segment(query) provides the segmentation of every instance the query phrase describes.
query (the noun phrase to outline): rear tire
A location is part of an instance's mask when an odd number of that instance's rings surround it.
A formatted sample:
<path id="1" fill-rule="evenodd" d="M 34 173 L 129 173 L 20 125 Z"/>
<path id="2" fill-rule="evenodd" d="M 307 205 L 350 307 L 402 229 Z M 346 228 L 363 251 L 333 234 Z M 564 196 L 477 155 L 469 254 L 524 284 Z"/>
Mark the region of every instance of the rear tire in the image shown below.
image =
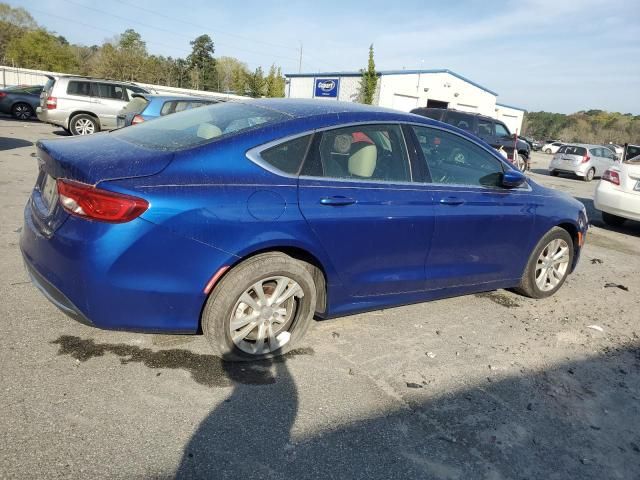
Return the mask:
<path id="1" fill-rule="evenodd" d="M 547 154 L 551 154 L 552 153 L 551 149 L 547 149 L 543 151 Z"/>
<path id="2" fill-rule="evenodd" d="M 627 219 L 626 218 L 611 214 L 606 212 L 602 212 L 602 218 L 604 222 L 605 223 L 610 226 L 617 227 L 621 226 L 625 223 Z"/>
<path id="3" fill-rule="evenodd" d="M 34 111 L 32 107 L 26 103 L 20 102 L 13 105 L 11 109 L 12 116 L 18 120 L 25 121 L 29 119 L 34 116 Z"/>
<path id="4" fill-rule="evenodd" d="M 316 289 L 312 276 L 303 263 L 283 253 L 271 252 L 252 257 L 231 269 L 216 286 L 207 301 L 202 316 L 202 329 L 210 344 L 223 359 L 229 361 L 251 361 L 277 357 L 291 350 L 303 338 L 311 323 L 316 305 Z M 286 300 L 276 301 L 287 296 Z"/>
<path id="5" fill-rule="evenodd" d="M 592 168 L 588 170 L 583 178 L 584 181 L 587 182 L 591 182 L 593 179 L 595 175 L 595 170 L 596 169 Z"/>
<path id="6" fill-rule="evenodd" d="M 90 115 L 86 114 L 79 114 L 72 117 L 69 123 L 69 129 L 72 135 L 89 135 L 100 131 L 100 127 L 96 118 Z"/>
<path id="7" fill-rule="evenodd" d="M 525 296 L 538 299 L 551 296 L 563 285 L 571 269 L 573 263 L 574 251 L 573 240 L 567 231 L 559 227 L 554 227 L 542 237 L 531 254 L 519 286 L 514 290 Z M 561 264 L 563 268 L 556 269 Z M 555 270 L 555 274 L 551 270 Z"/>

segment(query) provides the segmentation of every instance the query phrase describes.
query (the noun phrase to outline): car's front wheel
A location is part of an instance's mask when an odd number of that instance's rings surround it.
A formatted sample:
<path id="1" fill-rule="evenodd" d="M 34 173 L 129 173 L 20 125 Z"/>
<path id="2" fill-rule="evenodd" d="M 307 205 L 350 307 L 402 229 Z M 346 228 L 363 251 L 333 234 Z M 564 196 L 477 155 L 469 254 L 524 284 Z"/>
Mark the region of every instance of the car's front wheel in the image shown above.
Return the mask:
<path id="1" fill-rule="evenodd" d="M 271 252 L 253 257 L 241 263 L 228 272 L 214 289 L 205 306 L 202 317 L 202 328 L 205 335 L 216 351 L 226 360 L 238 361 L 257 360 L 279 356 L 296 346 L 309 328 L 316 307 L 316 291 L 313 277 L 303 263 L 283 253 Z"/>
<path id="2" fill-rule="evenodd" d="M 574 250 L 572 238 L 567 231 L 559 227 L 554 227 L 539 241 L 531 255 L 517 291 L 526 296 L 533 298 L 543 298 L 553 295 L 564 283 L 570 271 L 573 262 Z"/>

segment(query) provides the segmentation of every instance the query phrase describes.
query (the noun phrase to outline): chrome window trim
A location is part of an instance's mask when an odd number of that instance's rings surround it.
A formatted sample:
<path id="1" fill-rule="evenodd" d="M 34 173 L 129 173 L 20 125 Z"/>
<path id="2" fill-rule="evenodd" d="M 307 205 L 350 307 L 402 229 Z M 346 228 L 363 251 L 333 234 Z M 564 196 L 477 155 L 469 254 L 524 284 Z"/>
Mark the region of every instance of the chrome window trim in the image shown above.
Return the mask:
<path id="1" fill-rule="evenodd" d="M 402 130 L 402 125 L 415 126 L 434 129 L 458 136 L 462 139 L 470 142 L 484 150 L 495 159 L 501 165 L 513 169 L 498 153 L 474 140 L 466 137 L 455 131 L 436 125 L 407 121 L 385 121 L 376 120 L 370 121 L 349 122 L 338 126 L 330 126 L 313 129 L 279 138 L 249 149 L 246 153 L 248 159 L 269 172 L 284 178 L 339 182 L 368 183 L 387 185 L 412 185 L 448 187 L 463 187 L 484 190 L 491 192 L 505 193 L 517 191 L 533 191 L 528 182 L 525 182 L 526 188 L 524 186 L 515 188 L 477 186 L 462 184 L 445 184 L 433 182 L 420 182 L 416 181 L 406 182 L 392 182 L 381 180 L 342 179 L 294 174 L 289 174 L 273 167 L 260 156 L 263 151 L 298 138 L 323 132 L 338 129 L 364 125 L 398 125 L 402 134 L 405 145 L 405 152 L 409 155 L 406 139 Z M 407 158 L 412 180 L 413 175 L 410 158 Z"/>

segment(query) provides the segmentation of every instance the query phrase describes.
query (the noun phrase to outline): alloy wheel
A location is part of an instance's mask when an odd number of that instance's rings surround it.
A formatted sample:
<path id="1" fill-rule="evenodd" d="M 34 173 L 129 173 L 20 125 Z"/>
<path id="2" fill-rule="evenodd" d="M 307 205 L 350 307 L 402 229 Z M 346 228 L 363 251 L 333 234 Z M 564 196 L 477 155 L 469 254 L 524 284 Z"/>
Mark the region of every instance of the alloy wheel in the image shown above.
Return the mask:
<path id="1" fill-rule="evenodd" d="M 304 296 L 304 292 L 298 283 L 286 276 L 273 276 L 258 281 L 243 292 L 236 302 L 229 324 L 229 334 L 236 347 L 245 352 L 254 355 L 262 355 L 272 352 L 281 348 L 289 342 L 291 335 L 288 330 L 295 321 L 298 299 Z"/>
<path id="2" fill-rule="evenodd" d="M 75 130 L 79 135 L 87 135 L 95 133 L 95 127 L 94 123 L 90 120 L 86 118 L 80 118 L 74 122 Z"/>
<path id="3" fill-rule="evenodd" d="M 535 275 L 535 281 L 538 288 L 542 291 L 550 291 L 557 287 L 559 283 L 563 280 L 568 271 L 570 256 L 569 246 L 565 240 L 561 239 L 554 239 L 548 244 L 542 250 L 536 264 Z"/>
<path id="4" fill-rule="evenodd" d="M 27 120 L 31 117 L 32 113 L 30 107 L 26 105 L 20 104 L 14 107 L 15 116 L 20 120 Z"/>

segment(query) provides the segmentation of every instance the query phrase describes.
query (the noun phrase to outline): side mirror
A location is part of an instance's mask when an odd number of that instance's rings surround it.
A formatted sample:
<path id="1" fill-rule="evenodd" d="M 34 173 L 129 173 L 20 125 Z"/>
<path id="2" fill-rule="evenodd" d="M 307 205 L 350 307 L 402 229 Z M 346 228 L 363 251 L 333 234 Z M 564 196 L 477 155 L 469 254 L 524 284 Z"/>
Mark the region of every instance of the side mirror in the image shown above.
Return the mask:
<path id="1" fill-rule="evenodd" d="M 503 187 L 509 188 L 513 188 L 518 187 L 522 185 L 526 182 L 526 176 L 522 172 L 515 170 L 508 170 L 503 173 L 501 183 Z"/>

